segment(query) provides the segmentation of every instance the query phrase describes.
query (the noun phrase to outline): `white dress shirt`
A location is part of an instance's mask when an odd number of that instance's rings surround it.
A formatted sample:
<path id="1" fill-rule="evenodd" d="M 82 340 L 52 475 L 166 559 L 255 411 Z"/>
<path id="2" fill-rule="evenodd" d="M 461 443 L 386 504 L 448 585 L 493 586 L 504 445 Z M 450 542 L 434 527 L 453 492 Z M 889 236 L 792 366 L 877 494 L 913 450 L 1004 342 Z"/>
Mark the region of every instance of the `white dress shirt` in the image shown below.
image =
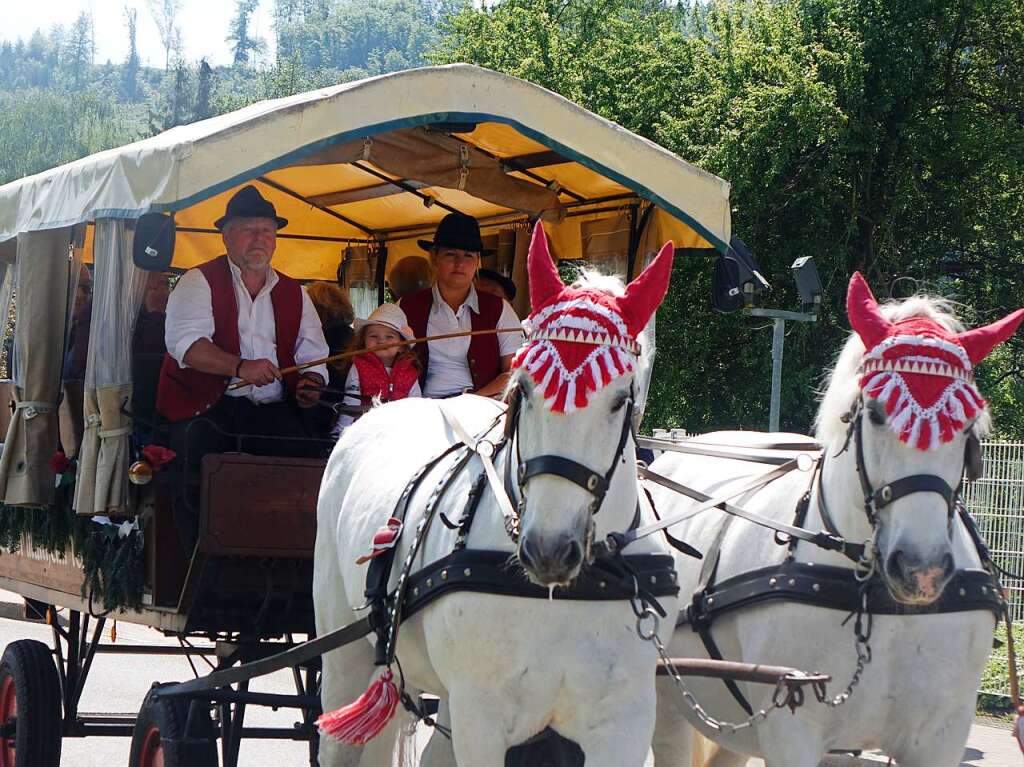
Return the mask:
<path id="1" fill-rule="evenodd" d="M 428 342 L 429 355 L 424 390 L 425 397 L 444 397 L 475 388 L 467 359 L 471 338 L 467 337 Z M 479 302 L 476 289 L 472 286 L 466 299 L 456 312 L 444 301 L 436 285 L 432 287 L 433 301 L 428 319 L 426 331 L 428 336 L 472 330 L 472 318 L 470 312 L 479 313 Z M 523 333 L 497 333 L 499 357 L 512 356 L 523 342 Z M 497 328 L 521 328 L 521 322 L 510 305 L 504 301 L 502 311 Z"/>
<path id="2" fill-rule="evenodd" d="M 211 288 L 200 269 L 190 269 L 179 279 L 169 298 L 166 311 L 165 339 L 168 352 L 184 369 L 184 356 L 193 343 L 202 338 L 212 341 L 214 330 Z M 228 260 L 238 309 L 238 327 L 241 358 L 248 360 L 265 358 L 279 366 L 276 344 L 276 325 L 270 293 L 280 278 L 271 267 L 264 285 L 254 300 L 242 281 L 240 268 Z M 294 354 L 296 365 L 330 355 L 320 320 L 310 299 L 304 290 L 300 290 L 302 303 L 301 319 Z M 283 400 L 287 391 L 282 380 L 263 386 L 246 386 L 226 392 L 227 396 L 248 397 L 255 403 L 269 403 Z M 326 383 L 328 379 L 326 365 L 318 365 L 302 371 L 320 374 Z"/>

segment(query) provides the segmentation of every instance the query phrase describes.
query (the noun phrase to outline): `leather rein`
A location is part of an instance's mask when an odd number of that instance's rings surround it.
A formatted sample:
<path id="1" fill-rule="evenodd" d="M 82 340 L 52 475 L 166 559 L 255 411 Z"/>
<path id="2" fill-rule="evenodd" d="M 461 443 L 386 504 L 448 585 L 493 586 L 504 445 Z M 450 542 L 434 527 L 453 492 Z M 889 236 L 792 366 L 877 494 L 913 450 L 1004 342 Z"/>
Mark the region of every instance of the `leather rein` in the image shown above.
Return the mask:
<path id="1" fill-rule="evenodd" d="M 871 540 L 863 543 L 849 541 L 840 532 L 828 508 L 822 478 L 826 455 L 824 451 L 812 458 L 805 453 L 792 460 L 774 455 L 747 455 L 715 449 L 730 446 L 694 443 L 679 451 L 754 462 L 780 464 L 777 468 L 714 497 L 676 482 L 641 465 L 638 472 L 641 477 L 699 502 L 699 506 L 626 533 L 609 535 L 609 547 L 622 548 L 641 538 L 690 518 L 710 508 L 716 508 L 771 530 L 788 541 L 802 540 L 825 550 L 840 552 L 858 566 L 865 566 L 876 554 L 874 542 L 880 522 L 878 513 L 887 506 L 914 493 L 931 492 L 941 495 L 947 506 L 948 534 L 952 537 L 952 523 L 956 512 L 961 486 L 954 489 L 941 477 L 931 474 L 918 474 L 900 478 L 876 489 L 871 482 L 864 459 L 862 424 L 865 410 L 861 397 L 843 420 L 849 424 L 845 445 L 837 456 L 854 444 L 856 469 L 863 495 L 864 513 L 874 533 Z M 795 525 L 785 524 L 744 509 L 730 502 L 733 498 L 758 490 L 796 469 L 812 471 L 811 482 L 798 507 Z M 813 531 L 802 527 L 807 505 L 816 481 L 818 492 L 818 507 L 825 531 Z M 810 447 L 810 443 L 767 443 L 750 447 L 751 450 L 794 450 Z M 976 448 L 970 441 L 977 439 L 972 433 L 965 459 L 971 480 L 980 472 L 972 464 L 971 451 Z M 639 442 L 651 447 L 674 448 L 656 440 L 641 438 Z"/>

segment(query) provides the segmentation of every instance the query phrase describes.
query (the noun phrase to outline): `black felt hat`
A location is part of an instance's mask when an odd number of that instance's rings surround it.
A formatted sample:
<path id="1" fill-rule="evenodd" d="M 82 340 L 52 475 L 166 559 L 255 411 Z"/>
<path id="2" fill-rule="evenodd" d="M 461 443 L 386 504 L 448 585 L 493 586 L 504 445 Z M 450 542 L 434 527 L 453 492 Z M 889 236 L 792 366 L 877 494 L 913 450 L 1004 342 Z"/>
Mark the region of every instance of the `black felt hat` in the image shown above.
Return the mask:
<path id="1" fill-rule="evenodd" d="M 263 197 L 255 186 L 248 185 L 237 192 L 229 201 L 224 215 L 213 223 L 217 229 L 222 231 L 225 224 L 232 218 L 271 218 L 276 220 L 278 230 L 288 225 L 288 220 L 277 215 L 274 205 Z"/>
<path id="2" fill-rule="evenodd" d="M 437 227 L 433 241 L 427 240 L 418 240 L 419 246 L 425 250 L 446 247 L 479 253 L 483 253 L 483 245 L 479 225 L 475 218 L 461 213 L 451 213 L 444 217 Z"/>
<path id="3" fill-rule="evenodd" d="M 496 271 L 489 269 L 480 269 L 477 273 L 478 278 L 488 279 L 500 285 L 510 301 L 515 299 L 516 293 L 516 284 L 509 278 Z"/>
<path id="4" fill-rule="evenodd" d="M 169 215 L 161 213 L 145 213 L 135 223 L 132 247 L 132 255 L 134 264 L 141 269 L 148 271 L 165 271 L 171 264 L 175 244 L 176 230 L 173 218 Z"/>

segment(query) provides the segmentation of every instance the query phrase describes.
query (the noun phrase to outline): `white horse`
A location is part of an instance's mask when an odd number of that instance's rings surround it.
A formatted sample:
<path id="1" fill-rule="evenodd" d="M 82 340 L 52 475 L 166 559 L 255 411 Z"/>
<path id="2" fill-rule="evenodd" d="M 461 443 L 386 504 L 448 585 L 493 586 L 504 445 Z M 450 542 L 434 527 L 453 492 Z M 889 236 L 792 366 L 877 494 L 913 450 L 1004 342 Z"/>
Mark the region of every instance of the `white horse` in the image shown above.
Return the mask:
<path id="1" fill-rule="evenodd" d="M 920 296 L 879 308 L 859 275 L 853 276 L 847 306 L 854 329 L 829 378 L 816 421 L 816 435 L 825 456 L 820 482 L 812 490 L 805 528 L 822 531 L 822 496 L 840 534 L 851 542 L 864 542 L 892 600 L 905 605 L 928 605 L 938 598 L 955 571 L 981 568 L 979 556 L 962 521 L 951 513 L 935 482 L 895 493 L 897 479 L 928 474 L 957 489 L 965 468 L 965 445 L 988 430 L 989 416 L 972 385 L 971 366 L 1014 331 L 1022 316 L 1021 311 L 991 326 L 964 333 L 946 301 Z M 903 767 L 953 767 L 959 764 L 974 712 L 978 682 L 993 642 L 994 612 L 981 608 L 962 612 L 875 616 L 869 642 L 873 656 L 844 706 L 829 707 L 811 699 L 793 714 L 779 709 L 755 727 L 733 733 L 712 731 L 686 706 L 670 680 L 659 680 L 659 712 L 654 747 L 656 767 L 690 767 L 693 732 L 687 721 L 723 747 L 708 762 L 715 767 L 742 766 L 750 755 L 762 757 L 769 767 L 815 767 L 829 750 L 881 749 Z M 724 613 L 711 623 L 711 637 L 725 659 L 783 665 L 831 674 L 830 696 L 844 690 L 854 675 L 857 656 L 849 612 L 786 601 L 773 601 Z M 737 460 L 667 453 L 652 464 L 652 470 L 717 498 L 772 467 Z M 784 561 L 788 548 L 776 543 L 772 530 L 734 518 L 718 544 L 721 556 L 714 582 Z M 776 522 L 793 523 L 797 502 L 812 485 L 810 473 L 796 471 L 732 502 Z M 749 716 L 721 681 L 693 680 L 687 685 L 710 715 L 738 723 Z M 672 533 L 705 552 L 712 552 L 727 515 L 713 508 L 672 528 Z M 789 443 L 807 439 L 797 435 L 726 432 L 702 436 L 696 442 L 755 445 Z M 855 565 L 842 554 L 799 541 L 794 560 L 853 569 Z M 705 645 L 689 625 L 681 624 L 670 647 L 675 656 L 709 657 Z M 669 490 L 652 485 L 656 506 L 664 517 L 686 510 L 693 502 Z M 702 564 L 678 559 L 682 603 L 698 588 Z M 869 521 L 857 462 L 862 450 L 864 477 L 875 492 L 890 486 L 891 503 L 880 498 Z M 738 685 L 754 711 L 771 707 L 772 690 L 759 685 Z"/>
<path id="2" fill-rule="evenodd" d="M 641 767 L 648 752 L 655 721 L 655 649 L 637 637 L 635 616 L 628 601 L 562 601 L 462 591 L 445 595 L 403 622 L 396 650 L 407 691 L 415 698 L 421 690 L 442 697 L 441 723 L 451 725 L 451 743 L 435 736 L 423 759 L 423 765 L 501 766 L 508 750 L 549 727 L 581 747 L 588 767 Z M 515 558 L 532 582 L 553 588 L 573 582 L 593 555 L 593 542 L 630 526 L 639 503 L 630 417 L 635 358 L 627 349 L 666 293 L 673 253 L 670 243 L 644 273 L 615 297 L 585 285 L 566 287 L 560 282 L 539 225 L 534 234 L 529 260 L 533 331 L 515 361 L 512 384 L 520 396 L 515 450 L 506 448 L 494 460 L 500 476 L 511 453 L 523 464 L 541 455 L 554 455 L 610 479 L 596 514 L 594 491 L 547 470 L 519 479 L 517 493 L 522 493 L 518 546 L 510 539 L 493 488 L 486 489 L 468 537 L 468 548 L 508 552 L 510 579 L 523 578 Z M 490 428 L 490 440 L 499 441 L 504 407 L 487 399 L 469 395 L 449 400 L 408 399 L 374 409 L 346 431 L 329 460 L 320 493 L 314 569 L 316 628 L 320 635 L 364 615 L 366 568 L 355 564 L 394 509 L 412 474 L 458 440 L 451 421 L 473 436 Z M 324 655 L 321 697 L 325 711 L 349 704 L 378 676 L 371 642 L 359 641 Z M 398 727 L 394 724 L 364 746 L 347 745 L 321 737 L 321 767 L 390 765 Z M 391 579 L 392 588 L 431 493 L 450 460 L 427 475 L 409 505 Z M 472 481 L 482 472 L 476 455 L 443 495 L 438 509 L 451 521 L 460 519 Z M 435 521 L 415 561 L 416 568 L 451 553 L 457 533 Z M 547 347 L 546 359 L 570 365 L 537 382 L 539 344 Z M 651 540 L 635 553 L 669 553 L 660 540 Z M 673 596 L 660 600 L 672 616 L 679 609 Z M 582 350 L 586 371 L 571 363 L 574 352 Z M 567 327 L 589 332 L 587 337 L 564 334 Z"/>

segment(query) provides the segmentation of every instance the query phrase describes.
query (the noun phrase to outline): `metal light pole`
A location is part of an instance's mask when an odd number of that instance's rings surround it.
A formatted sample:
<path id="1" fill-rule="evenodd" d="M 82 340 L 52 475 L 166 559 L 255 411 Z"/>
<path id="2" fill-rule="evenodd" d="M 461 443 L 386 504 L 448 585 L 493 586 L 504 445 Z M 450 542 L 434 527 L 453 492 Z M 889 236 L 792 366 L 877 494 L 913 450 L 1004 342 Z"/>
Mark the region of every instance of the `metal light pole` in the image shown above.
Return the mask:
<path id="1" fill-rule="evenodd" d="M 782 368 L 785 332 L 785 324 L 786 320 L 801 322 L 816 322 L 817 314 L 800 312 L 755 308 L 744 310 L 745 315 L 756 317 L 773 319 L 772 362 L 771 395 L 770 403 L 769 432 L 779 432 L 780 424 L 781 390 Z"/>

